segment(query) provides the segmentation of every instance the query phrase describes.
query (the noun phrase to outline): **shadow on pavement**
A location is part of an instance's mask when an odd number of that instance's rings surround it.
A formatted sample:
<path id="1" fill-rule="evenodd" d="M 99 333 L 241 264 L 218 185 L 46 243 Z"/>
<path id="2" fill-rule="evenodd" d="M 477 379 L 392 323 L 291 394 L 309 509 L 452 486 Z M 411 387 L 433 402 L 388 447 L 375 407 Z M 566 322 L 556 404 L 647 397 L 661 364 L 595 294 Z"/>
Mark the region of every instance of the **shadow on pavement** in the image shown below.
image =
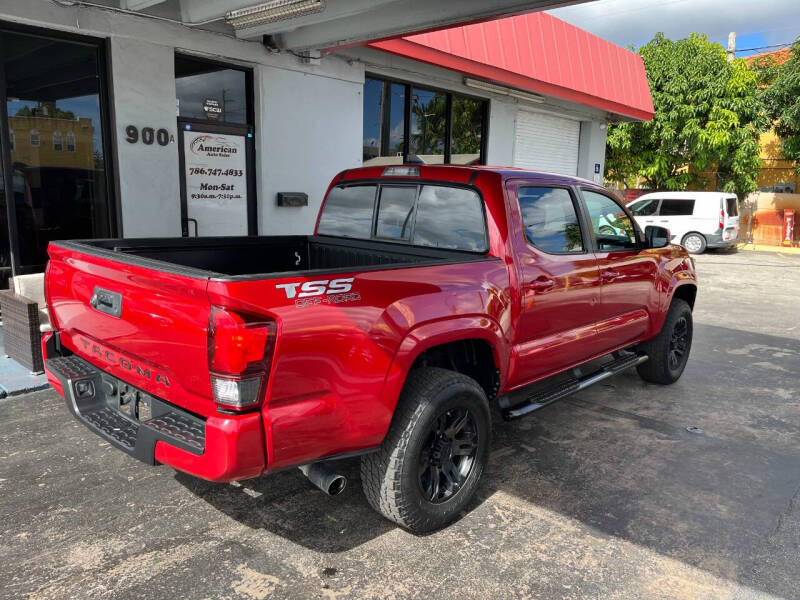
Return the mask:
<path id="1" fill-rule="evenodd" d="M 472 510 L 499 490 L 587 525 L 721 577 L 776 594 L 795 597 L 799 552 L 791 527 L 800 520 L 794 500 L 800 487 L 800 406 L 797 401 L 800 384 L 800 341 L 697 324 L 691 359 L 683 378 L 670 388 L 647 385 L 632 370 L 517 422 L 494 422 L 493 457 Z M 329 498 L 311 486 L 296 469 L 241 483 L 242 487 L 210 484 L 177 473 L 176 479 L 200 498 L 248 527 L 268 530 L 307 548 L 326 553 L 349 550 L 396 527 L 373 512 L 361 493 L 357 459 L 340 462 L 349 487 L 341 496 Z"/>

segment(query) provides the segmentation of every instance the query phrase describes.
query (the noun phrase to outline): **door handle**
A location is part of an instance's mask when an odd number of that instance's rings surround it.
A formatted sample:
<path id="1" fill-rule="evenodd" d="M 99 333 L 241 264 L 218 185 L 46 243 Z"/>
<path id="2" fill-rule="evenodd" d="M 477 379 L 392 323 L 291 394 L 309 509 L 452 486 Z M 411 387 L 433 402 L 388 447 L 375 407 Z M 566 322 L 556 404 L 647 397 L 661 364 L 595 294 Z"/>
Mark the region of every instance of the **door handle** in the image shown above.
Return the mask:
<path id="1" fill-rule="evenodd" d="M 551 279 L 544 276 L 541 276 L 536 279 L 528 283 L 526 287 L 531 290 L 535 292 L 543 292 L 549 290 L 555 286 L 555 281 Z"/>
<path id="2" fill-rule="evenodd" d="M 196 219 L 192 218 L 183 218 L 183 224 L 182 233 L 184 237 L 189 237 L 189 224 L 192 223 L 194 224 L 194 237 L 198 237 L 198 224 Z"/>
<path id="3" fill-rule="evenodd" d="M 623 276 L 622 274 L 616 271 L 610 269 L 606 269 L 601 272 L 600 277 L 603 282 L 611 282 Z"/>

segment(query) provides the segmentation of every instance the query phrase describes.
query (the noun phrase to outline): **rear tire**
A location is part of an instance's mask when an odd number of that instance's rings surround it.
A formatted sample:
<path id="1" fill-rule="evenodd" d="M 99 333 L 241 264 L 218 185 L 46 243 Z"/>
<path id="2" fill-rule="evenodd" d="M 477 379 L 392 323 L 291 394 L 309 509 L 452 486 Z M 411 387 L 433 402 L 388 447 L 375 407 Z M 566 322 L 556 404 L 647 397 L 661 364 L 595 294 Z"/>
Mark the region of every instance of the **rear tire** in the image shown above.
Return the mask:
<path id="1" fill-rule="evenodd" d="M 490 441 L 490 409 L 485 393 L 476 381 L 464 375 L 440 368 L 420 368 L 411 372 L 400 397 L 390 429 L 379 451 L 363 456 L 361 460 L 361 477 L 365 496 L 372 507 L 388 519 L 415 533 L 422 533 L 437 529 L 456 519 L 472 498 L 488 460 Z"/>
<path id="2" fill-rule="evenodd" d="M 647 354 L 649 359 L 636 367 L 641 378 L 648 382 L 666 385 L 672 384 L 680 378 L 687 363 L 691 348 L 693 329 L 692 310 L 686 301 L 675 298 L 672 302 L 661 330 L 656 337 L 639 345 L 639 350 Z"/>
<path id="3" fill-rule="evenodd" d="M 681 245 L 685 247 L 690 254 L 701 254 L 706 250 L 707 244 L 705 237 L 701 233 L 692 232 L 684 236 L 682 240 Z"/>

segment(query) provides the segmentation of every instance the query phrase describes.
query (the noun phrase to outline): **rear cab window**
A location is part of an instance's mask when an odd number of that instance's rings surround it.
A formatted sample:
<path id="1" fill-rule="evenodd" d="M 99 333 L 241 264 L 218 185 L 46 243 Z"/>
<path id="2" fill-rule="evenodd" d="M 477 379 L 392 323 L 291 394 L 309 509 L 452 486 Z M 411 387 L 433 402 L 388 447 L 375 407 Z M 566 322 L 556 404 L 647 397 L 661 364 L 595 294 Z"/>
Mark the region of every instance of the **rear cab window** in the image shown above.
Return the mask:
<path id="1" fill-rule="evenodd" d="M 317 234 L 380 241 L 387 241 L 436 248 L 484 253 L 488 251 L 488 236 L 483 200 L 475 190 L 449 185 L 402 183 L 378 183 L 367 185 L 360 184 L 335 186 L 328 195 L 317 229 Z"/>
<path id="2" fill-rule="evenodd" d="M 370 237 L 373 220 L 373 215 L 377 186 L 373 185 L 358 185 L 345 188 L 335 186 L 330 192 L 325 203 L 325 209 L 320 219 L 318 230 L 320 234 L 364 239 Z"/>

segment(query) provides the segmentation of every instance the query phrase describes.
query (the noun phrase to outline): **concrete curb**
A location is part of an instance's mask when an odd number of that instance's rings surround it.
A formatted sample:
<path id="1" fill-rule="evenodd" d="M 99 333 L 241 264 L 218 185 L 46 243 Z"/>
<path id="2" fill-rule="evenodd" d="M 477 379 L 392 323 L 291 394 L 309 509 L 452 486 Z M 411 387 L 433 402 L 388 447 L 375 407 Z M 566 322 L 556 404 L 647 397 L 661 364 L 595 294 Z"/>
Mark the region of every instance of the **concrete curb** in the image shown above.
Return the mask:
<path id="1" fill-rule="evenodd" d="M 800 248 L 796 247 L 767 246 L 759 246 L 747 245 L 745 246 L 739 246 L 738 250 L 765 252 L 789 254 L 796 254 L 800 255 Z"/>
<path id="2" fill-rule="evenodd" d="M 28 386 L 10 389 L 7 389 L 0 383 L 0 399 L 8 398 L 47 389 L 50 385 L 46 382 L 45 382 L 41 384 L 38 383 L 30 386 Z"/>

